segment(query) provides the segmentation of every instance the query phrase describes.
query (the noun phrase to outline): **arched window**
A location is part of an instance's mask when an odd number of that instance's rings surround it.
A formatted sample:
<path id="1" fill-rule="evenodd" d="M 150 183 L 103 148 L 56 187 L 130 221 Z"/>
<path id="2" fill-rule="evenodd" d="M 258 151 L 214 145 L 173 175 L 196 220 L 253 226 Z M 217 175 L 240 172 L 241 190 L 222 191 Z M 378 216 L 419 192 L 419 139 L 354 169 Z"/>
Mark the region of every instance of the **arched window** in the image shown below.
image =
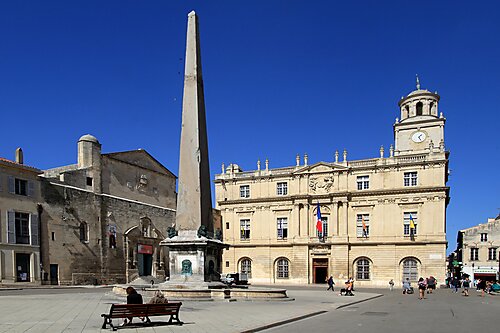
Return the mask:
<path id="1" fill-rule="evenodd" d="M 79 227 L 79 231 L 80 241 L 83 242 L 88 242 L 88 227 L 87 223 L 83 222 L 81 222 Z"/>
<path id="2" fill-rule="evenodd" d="M 416 105 L 416 116 L 420 116 L 423 115 L 423 104 L 422 102 L 418 102 Z"/>
<path id="3" fill-rule="evenodd" d="M 288 279 L 289 277 L 289 261 L 285 258 L 280 258 L 282 259 L 278 259 L 276 267 L 277 269 L 277 278 L 282 279 Z"/>
<path id="4" fill-rule="evenodd" d="M 409 107 L 410 106 L 406 105 L 403 110 L 402 116 L 402 120 L 408 118 L 410 113 L 409 111 Z"/>
<path id="5" fill-rule="evenodd" d="M 243 274 L 247 274 L 247 278 L 251 278 L 251 260 L 247 258 L 244 259 L 240 261 L 240 272 Z"/>
<path id="6" fill-rule="evenodd" d="M 418 277 L 418 265 L 417 260 L 411 258 L 409 259 L 405 259 L 403 262 L 403 280 L 404 282 L 407 278 L 411 281 L 417 281 Z"/>
<path id="7" fill-rule="evenodd" d="M 370 278 L 370 263 L 368 259 L 364 258 L 363 259 L 359 259 L 357 262 L 357 280 L 369 280 Z"/>

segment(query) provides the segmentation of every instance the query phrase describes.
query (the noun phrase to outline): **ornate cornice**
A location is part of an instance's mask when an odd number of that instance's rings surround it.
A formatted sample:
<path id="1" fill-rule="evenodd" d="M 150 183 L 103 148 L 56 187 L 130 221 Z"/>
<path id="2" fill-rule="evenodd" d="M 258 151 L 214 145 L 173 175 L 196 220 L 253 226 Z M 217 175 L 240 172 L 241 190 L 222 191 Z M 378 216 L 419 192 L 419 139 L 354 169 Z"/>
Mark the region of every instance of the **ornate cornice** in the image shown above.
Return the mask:
<path id="1" fill-rule="evenodd" d="M 222 201 L 218 201 L 218 206 L 223 206 L 243 204 L 258 204 L 274 202 L 280 202 L 292 204 L 297 200 L 307 200 L 311 202 L 320 199 L 328 199 L 332 201 L 338 201 L 332 199 L 341 199 L 349 201 L 353 198 L 364 197 L 400 195 L 407 195 L 423 193 L 440 193 L 444 192 L 448 197 L 450 188 L 446 186 L 441 187 L 414 187 L 392 189 L 374 190 L 366 190 L 350 192 L 340 192 L 321 194 L 304 194 L 285 196 L 280 196 L 256 198 L 241 199 Z"/>

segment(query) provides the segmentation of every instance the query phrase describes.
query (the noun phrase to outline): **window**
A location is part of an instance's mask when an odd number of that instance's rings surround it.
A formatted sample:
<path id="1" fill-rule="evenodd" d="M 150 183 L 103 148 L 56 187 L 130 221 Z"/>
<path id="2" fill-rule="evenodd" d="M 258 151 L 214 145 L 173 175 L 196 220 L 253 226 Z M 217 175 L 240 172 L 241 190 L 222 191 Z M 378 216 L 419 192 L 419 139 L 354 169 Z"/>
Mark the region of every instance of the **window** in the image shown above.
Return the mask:
<path id="1" fill-rule="evenodd" d="M 91 177 L 86 177 L 86 182 L 87 186 L 92 186 L 93 180 L 93 178 Z"/>
<path id="2" fill-rule="evenodd" d="M 417 172 L 405 172 L 404 175 L 404 186 L 417 186 Z"/>
<path id="3" fill-rule="evenodd" d="M 230 225 L 229 226 L 229 222 L 226 222 L 226 229 L 229 229 Z"/>
<path id="4" fill-rule="evenodd" d="M 27 196 L 27 181 L 25 180 L 17 179 L 16 177 L 15 182 L 15 194 L 26 196 Z"/>
<path id="5" fill-rule="evenodd" d="M 79 227 L 79 231 L 80 241 L 83 242 L 88 242 L 88 227 L 87 223 L 83 222 L 81 222 Z"/>
<path id="6" fill-rule="evenodd" d="M 423 104 L 422 102 L 418 102 L 416 105 L 416 114 L 417 116 L 421 116 L 423 113 Z"/>
<path id="7" fill-rule="evenodd" d="M 370 219 L 369 214 L 357 214 L 356 228 L 357 236 L 358 237 L 368 237 L 370 229 L 369 230 Z"/>
<path id="8" fill-rule="evenodd" d="M 281 279 L 285 279 L 289 278 L 289 261 L 286 259 L 282 258 L 277 261 L 277 278 Z"/>
<path id="9" fill-rule="evenodd" d="M 323 238 L 328 236 L 328 217 L 321 216 L 322 224 L 322 232 L 319 232 L 317 229 L 317 234 L 318 238 Z"/>
<path id="10" fill-rule="evenodd" d="M 488 251 L 488 260 L 497 260 L 497 248 L 489 248 Z"/>
<path id="11" fill-rule="evenodd" d="M 357 188 L 358 190 L 362 190 L 369 189 L 369 176 L 358 176 L 357 179 Z"/>
<path id="12" fill-rule="evenodd" d="M 481 242 L 486 242 L 487 240 L 487 235 L 489 234 L 485 233 L 481 233 L 481 237 L 480 235 L 481 239 L 480 237 Z"/>
<path id="13" fill-rule="evenodd" d="M 370 278 L 370 264 L 368 259 L 361 259 L 357 261 L 357 280 L 369 280 Z"/>
<path id="14" fill-rule="evenodd" d="M 243 274 L 247 274 L 247 277 L 250 278 L 251 278 L 251 260 L 247 258 L 242 260 L 241 261 L 241 273 Z"/>
<path id="15" fill-rule="evenodd" d="M 15 212 L 15 234 L 16 244 L 30 244 L 30 227 L 29 214 L 27 213 L 23 213 Z"/>
<path id="16" fill-rule="evenodd" d="M 241 232 L 240 239 L 243 240 L 249 240 L 250 238 L 250 220 L 248 219 L 244 219 L 240 220 L 240 228 Z"/>
<path id="17" fill-rule="evenodd" d="M 55 241 L 55 232 L 51 232 L 51 237 L 52 241 Z"/>
<path id="18" fill-rule="evenodd" d="M 288 234 L 288 225 L 287 218 L 277 218 L 277 238 L 280 239 L 286 239 Z"/>
<path id="19" fill-rule="evenodd" d="M 244 185 L 240 186 L 240 197 L 243 198 L 249 198 L 250 196 L 250 186 L 248 185 Z"/>
<path id="20" fill-rule="evenodd" d="M 471 261 L 475 261 L 479 260 L 479 249 L 477 248 L 471 248 L 470 255 L 470 259 Z"/>
<path id="21" fill-rule="evenodd" d="M 288 192 L 287 189 L 288 184 L 285 182 L 281 182 L 277 183 L 277 195 L 287 195 Z"/>
<path id="22" fill-rule="evenodd" d="M 417 212 L 405 212 L 404 215 L 404 235 L 407 236 L 417 235 Z"/>
<path id="23" fill-rule="evenodd" d="M 229 266 L 229 261 L 226 261 L 225 264 L 226 268 L 230 267 Z"/>
<path id="24" fill-rule="evenodd" d="M 418 268 L 417 261 L 414 259 L 406 259 L 403 263 L 403 281 L 406 281 L 407 277 L 410 281 L 417 281 L 418 277 Z"/>

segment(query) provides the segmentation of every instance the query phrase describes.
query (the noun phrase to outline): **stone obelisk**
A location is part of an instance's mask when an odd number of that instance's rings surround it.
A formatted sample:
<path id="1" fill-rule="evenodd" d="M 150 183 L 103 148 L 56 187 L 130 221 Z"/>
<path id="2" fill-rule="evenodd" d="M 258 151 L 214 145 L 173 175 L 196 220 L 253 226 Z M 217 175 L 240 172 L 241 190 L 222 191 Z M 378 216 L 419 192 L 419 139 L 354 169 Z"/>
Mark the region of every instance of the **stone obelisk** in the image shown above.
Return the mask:
<path id="1" fill-rule="evenodd" d="M 176 219 L 176 226 L 180 233 L 190 232 L 194 230 L 195 234 L 201 225 L 205 226 L 209 232 L 213 232 L 213 224 L 209 166 L 206 122 L 200 46 L 198 23 L 197 16 L 193 10 L 188 16 L 187 40 L 185 60 L 185 68 L 181 134 L 177 206 Z"/>
<path id="2" fill-rule="evenodd" d="M 221 242 L 220 237 L 214 237 L 214 231 L 212 209 L 206 121 L 200 50 L 200 45 L 197 14 L 193 10 L 188 16 L 183 103 L 182 114 L 177 205 L 175 228 L 168 231 L 169 236 L 161 244 L 168 247 L 170 283 L 181 283 L 196 288 L 209 285 L 205 282 L 218 280 L 218 274 L 221 270 L 222 252 L 226 245 Z"/>

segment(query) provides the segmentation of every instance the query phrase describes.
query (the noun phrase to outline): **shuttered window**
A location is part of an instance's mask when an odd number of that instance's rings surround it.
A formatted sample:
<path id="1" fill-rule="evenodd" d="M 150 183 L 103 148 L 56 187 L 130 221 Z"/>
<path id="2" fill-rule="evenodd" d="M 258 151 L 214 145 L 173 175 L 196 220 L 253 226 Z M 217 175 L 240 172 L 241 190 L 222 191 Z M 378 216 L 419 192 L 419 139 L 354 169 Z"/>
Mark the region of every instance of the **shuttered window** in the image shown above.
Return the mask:
<path id="1" fill-rule="evenodd" d="M 8 243 L 13 244 L 30 244 L 35 246 L 39 246 L 39 223 L 37 214 L 31 214 L 19 212 L 9 211 L 7 214 L 7 237 Z"/>

